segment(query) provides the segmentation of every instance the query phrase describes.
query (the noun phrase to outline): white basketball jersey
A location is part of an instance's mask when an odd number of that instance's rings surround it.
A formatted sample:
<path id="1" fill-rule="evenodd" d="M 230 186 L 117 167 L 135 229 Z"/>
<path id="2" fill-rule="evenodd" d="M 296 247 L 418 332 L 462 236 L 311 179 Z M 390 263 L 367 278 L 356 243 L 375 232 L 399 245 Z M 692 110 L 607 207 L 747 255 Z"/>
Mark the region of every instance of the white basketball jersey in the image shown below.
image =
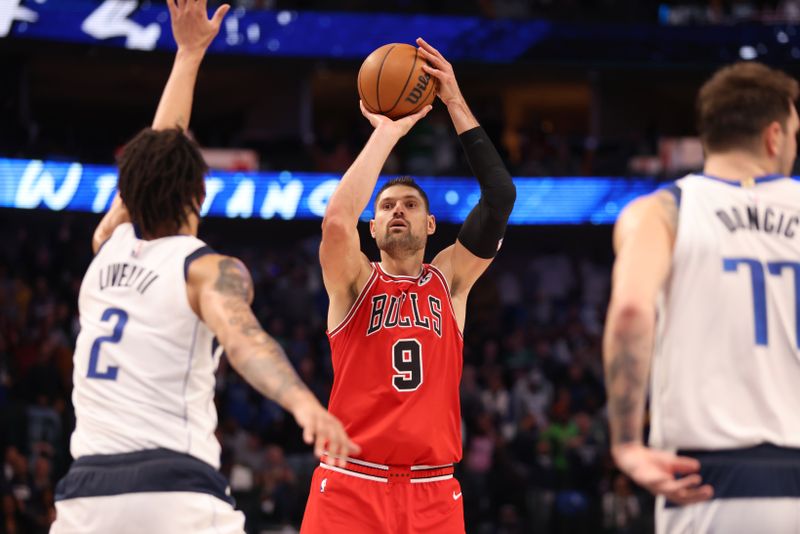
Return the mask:
<path id="1" fill-rule="evenodd" d="M 214 434 L 217 422 L 214 402 L 215 372 L 221 350 L 213 354 L 214 335 L 192 310 L 188 301 L 184 269 L 187 257 L 206 245 L 193 236 L 173 236 L 148 241 L 138 239 L 131 224 L 121 224 L 91 262 L 82 284 L 79 298 L 80 330 L 74 356 L 74 383 L 73 400 L 77 421 L 71 440 L 71 453 L 75 459 L 86 455 L 115 454 L 147 449 L 164 448 L 189 454 L 219 468 L 220 446 Z"/>
<path id="2" fill-rule="evenodd" d="M 781 446 L 800 447 L 800 317 L 800 183 L 789 178 L 775 176 L 758 179 L 752 187 L 700 175 L 690 175 L 676 182 L 680 190 L 679 219 L 671 272 L 661 302 L 652 375 L 651 404 L 651 445 L 668 449 L 721 449 L 745 447 L 765 442 Z"/>

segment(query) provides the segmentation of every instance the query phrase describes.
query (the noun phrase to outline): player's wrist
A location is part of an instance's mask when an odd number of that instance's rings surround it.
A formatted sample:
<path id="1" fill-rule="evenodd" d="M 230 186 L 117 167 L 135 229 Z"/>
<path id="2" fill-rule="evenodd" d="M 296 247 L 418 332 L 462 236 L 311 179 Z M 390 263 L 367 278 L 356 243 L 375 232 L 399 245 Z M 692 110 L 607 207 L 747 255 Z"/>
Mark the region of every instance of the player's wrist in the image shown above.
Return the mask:
<path id="1" fill-rule="evenodd" d="M 283 401 L 284 407 L 298 420 L 302 414 L 306 413 L 310 410 L 321 409 L 321 405 L 314 395 L 309 391 L 304 388 L 296 388 L 285 395 Z"/>
<path id="2" fill-rule="evenodd" d="M 380 123 L 375 127 L 373 135 L 380 140 L 395 143 L 405 134 L 400 127 L 393 121 L 386 121 Z"/>
<path id="3" fill-rule="evenodd" d="M 199 66 L 203 59 L 206 51 L 205 47 L 201 48 L 182 45 L 179 45 L 176 54 L 176 62 L 187 63 Z"/>

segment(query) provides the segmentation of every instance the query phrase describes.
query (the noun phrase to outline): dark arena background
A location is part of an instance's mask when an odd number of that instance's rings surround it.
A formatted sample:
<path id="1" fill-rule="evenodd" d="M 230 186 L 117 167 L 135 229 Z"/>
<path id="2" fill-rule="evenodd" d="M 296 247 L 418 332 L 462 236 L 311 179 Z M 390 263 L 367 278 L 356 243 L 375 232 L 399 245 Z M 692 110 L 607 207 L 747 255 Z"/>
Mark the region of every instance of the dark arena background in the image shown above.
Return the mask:
<path id="1" fill-rule="evenodd" d="M 609 456 L 600 340 L 609 293 L 612 225 L 620 209 L 634 197 L 702 166 L 703 153 L 694 127 L 694 96 L 701 83 L 723 63 L 756 59 L 798 75 L 800 1 L 472 0 L 390 0 L 384 1 L 232 0 L 233 7 L 208 53 L 198 79 L 190 130 L 211 167 L 200 237 L 218 251 L 240 257 L 250 267 L 256 286 L 254 310 L 267 331 L 279 340 L 301 376 L 322 402 L 327 403 L 333 376 L 324 325 L 327 303 L 318 260 L 320 222 L 328 197 L 372 130 L 358 110 L 357 73 L 362 59 L 380 45 L 423 37 L 451 60 L 466 100 L 498 147 L 517 183 L 517 202 L 500 255 L 473 290 L 468 307 L 461 392 L 464 456 L 456 471 L 463 488 L 467 532 L 476 534 L 557 533 L 652 533 L 653 499 L 616 471 Z M 70 465 L 72 354 L 78 329 L 77 298 L 82 276 L 91 259 L 91 234 L 116 191 L 115 157 L 128 138 L 150 123 L 172 62 L 174 48 L 165 2 L 126 0 L 1 0 L 0 11 L 0 447 L 2 453 L 0 533 L 46 533 L 55 515 L 53 487 Z M 317 462 L 290 416 L 246 385 L 223 359 L 215 382 L 223 469 L 250 533 L 296 532 L 303 514 L 311 473 Z M 444 106 L 436 101 L 433 111 L 400 142 L 383 171 L 384 178 L 411 173 L 427 189 L 439 227 L 428 248 L 435 252 L 451 242 L 479 194 Z M 364 223 L 362 241 L 372 259 L 379 257 Z"/>

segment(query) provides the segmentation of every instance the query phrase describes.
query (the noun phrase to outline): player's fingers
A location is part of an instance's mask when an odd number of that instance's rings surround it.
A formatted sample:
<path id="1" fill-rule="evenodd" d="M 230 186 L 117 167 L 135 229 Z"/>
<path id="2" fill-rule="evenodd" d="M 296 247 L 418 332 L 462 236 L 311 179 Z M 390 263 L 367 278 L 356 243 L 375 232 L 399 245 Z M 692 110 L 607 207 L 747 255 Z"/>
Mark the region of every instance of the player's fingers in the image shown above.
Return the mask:
<path id="1" fill-rule="evenodd" d="M 325 452 L 326 444 L 327 439 L 323 432 L 317 431 L 314 448 L 315 457 L 316 455 L 320 459 Z"/>
<path id="2" fill-rule="evenodd" d="M 429 104 L 417 112 L 409 116 L 409 118 L 413 120 L 413 122 L 415 122 L 421 119 L 427 115 L 430 111 L 432 109 L 432 105 Z"/>
<path id="3" fill-rule="evenodd" d="M 219 6 L 215 12 L 211 20 L 215 28 L 219 28 L 224 18 L 230 9 L 230 5 L 226 4 L 222 4 L 224 5 Z"/>
<path id="4" fill-rule="evenodd" d="M 439 57 L 429 52 L 423 48 L 418 48 L 418 50 L 423 59 L 435 67 L 442 69 L 445 69 L 447 65 L 446 61 Z"/>
<path id="5" fill-rule="evenodd" d="M 348 456 L 352 456 L 359 455 L 361 452 L 361 448 L 358 444 L 353 441 L 349 439 L 347 440 Z"/>
<path id="6" fill-rule="evenodd" d="M 344 436 L 344 432 L 340 430 L 336 432 L 336 435 L 332 441 L 335 445 L 335 453 L 337 457 L 337 465 L 342 468 L 346 467 L 346 463 L 348 455 L 348 452 L 346 446 L 346 437 Z"/>
<path id="7" fill-rule="evenodd" d="M 423 64 L 422 69 L 427 73 L 434 77 L 443 82 L 447 79 L 447 75 L 444 71 L 434 68 L 427 64 Z"/>
<path id="8" fill-rule="evenodd" d="M 444 59 L 441 53 L 434 47 L 428 43 L 422 38 L 418 37 L 416 41 L 418 45 L 430 53 Z"/>
<path id="9" fill-rule="evenodd" d="M 707 484 L 694 488 L 686 488 L 678 490 L 669 494 L 665 495 L 667 499 L 676 504 L 685 505 L 705 501 L 713 497 L 713 488 Z"/>
<path id="10" fill-rule="evenodd" d="M 359 100 L 359 104 L 362 115 L 372 122 L 373 120 L 374 114 L 367 110 L 362 100 Z"/>
<path id="11" fill-rule="evenodd" d="M 665 495 L 677 493 L 678 491 L 696 487 L 700 485 L 702 481 L 700 475 L 693 474 L 677 479 L 668 479 L 658 482 L 655 486 L 657 492 Z"/>
<path id="12" fill-rule="evenodd" d="M 315 436 L 316 434 L 315 421 L 313 420 L 303 427 L 303 439 L 306 444 L 311 445 L 314 441 Z"/>
<path id="13" fill-rule="evenodd" d="M 685 474 L 698 472 L 700 468 L 700 462 L 696 459 L 683 456 L 676 456 L 668 460 L 668 464 L 673 473 Z"/>
<path id="14" fill-rule="evenodd" d="M 175 2 L 177 1 L 175 0 L 167 0 L 167 4 L 168 8 L 171 18 L 173 18 L 176 14 L 177 7 Z"/>

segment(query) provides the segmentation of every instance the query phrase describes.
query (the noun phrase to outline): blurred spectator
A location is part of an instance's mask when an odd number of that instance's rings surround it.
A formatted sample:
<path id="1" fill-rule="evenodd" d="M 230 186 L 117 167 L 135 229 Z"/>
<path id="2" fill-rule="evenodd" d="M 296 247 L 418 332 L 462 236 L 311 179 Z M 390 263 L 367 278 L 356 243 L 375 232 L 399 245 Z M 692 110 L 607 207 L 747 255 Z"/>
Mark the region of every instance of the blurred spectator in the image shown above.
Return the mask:
<path id="1" fill-rule="evenodd" d="M 603 522 L 604 533 L 613 534 L 627 534 L 638 531 L 638 523 L 641 516 L 640 503 L 631 490 L 630 480 L 622 474 L 617 474 L 614 480 L 612 490 L 607 492 L 602 496 Z"/>

